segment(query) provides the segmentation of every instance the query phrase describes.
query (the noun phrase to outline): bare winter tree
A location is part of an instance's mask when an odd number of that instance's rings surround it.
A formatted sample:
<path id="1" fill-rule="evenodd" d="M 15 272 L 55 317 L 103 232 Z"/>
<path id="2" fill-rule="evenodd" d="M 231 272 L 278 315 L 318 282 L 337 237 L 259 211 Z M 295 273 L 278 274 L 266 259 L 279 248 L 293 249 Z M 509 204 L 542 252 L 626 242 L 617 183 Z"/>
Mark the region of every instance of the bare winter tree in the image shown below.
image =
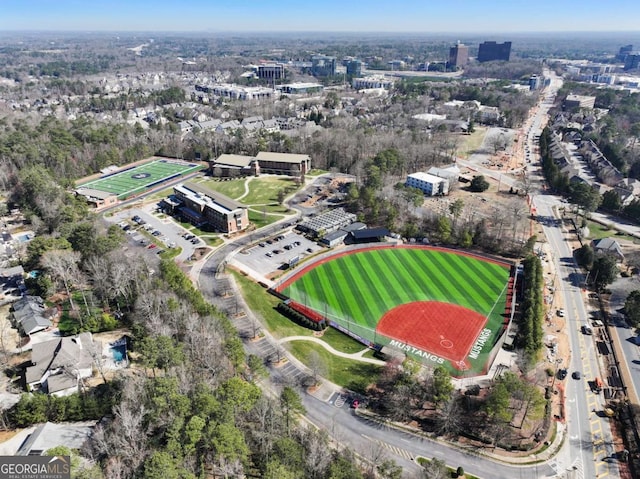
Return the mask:
<path id="1" fill-rule="evenodd" d="M 144 326 L 149 333 L 154 336 L 160 336 L 162 335 L 172 337 L 176 332 L 172 326 L 165 321 L 165 313 L 167 309 L 167 292 L 159 290 L 151 290 L 139 296 L 135 304 L 135 316 Z"/>
<path id="2" fill-rule="evenodd" d="M 455 395 L 442 405 L 437 420 L 438 430 L 438 434 L 445 436 L 455 436 L 461 430 L 462 426 L 463 415 L 459 403 L 459 398 Z"/>
<path id="3" fill-rule="evenodd" d="M 328 370 L 326 363 L 317 351 L 312 350 L 308 357 L 308 367 L 311 369 L 314 382 L 314 384 L 318 384 L 321 377 L 326 375 Z"/>
<path id="4" fill-rule="evenodd" d="M 232 367 L 224 348 L 224 332 L 220 323 L 216 318 L 210 317 L 202 318 L 195 314 L 189 314 L 184 318 L 183 343 L 185 353 L 188 359 L 187 363 L 192 369 L 200 372 L 201 378 L 213 386 L 224 380 L 232 371 Z"/>
<path id="5" fill-rule="evenodd" d="M 109 458 L 106 468 L 108 477 L 120 477 L 124 479 L 131 478 L 143 462 L 148 452 L 147 436 L 144 421 L 145 412 L 144 407 L 139 400 L 137 405 L 124 400 L 122 403 L 114 407 L 114 419 L 107 424 L 100 424 L 95 428 L 91 441 L 91 455 L 96 459 Z"/>
<path id="6" fill-rule="evenodd" d="M 328 446 L 328 436 L 326 431 L 309 428 L 302 431 L 302 439 L 307 453 L 305 458 L 307 473 L 307 477 L 314 478 L 320 478 L 328 466 L 331 460 L 331 450 Z"/>
<path id="7" fill-rule="evenodd" d="M 109 291 L 111 284 L 109 275 L 110 263 L 108 257 L 95 255 L 91 255 L 84 264 L 91 281 L 94 292 L 100 301 L 107 302 L 109 299 Z"/>
<path id="8" fill-rule="evenodd" d="M 208 461 L 211 466 L 214 478 L 235 479 L 245 479 L 244 469 L 239 459 L 228 460 L 227 458 L 219 454 L 217 457 L 213 458 L 210 457 Z M 211 454 L 207 455 L 211 457 Z"/>
<path id="9" fill-rule="evenodd" d="M 76 307 L 72 297 L 71 290 L 73 283 L 79 276 L 78 265 L 81 255 L 77 252 L 69 250 L 51 250 L 44 253 L 41 258 L 41 263 L 43 267 L 49 271 L 52 276 L 63 284 L 69 298 L 71 309 L 75 311 Z"/>

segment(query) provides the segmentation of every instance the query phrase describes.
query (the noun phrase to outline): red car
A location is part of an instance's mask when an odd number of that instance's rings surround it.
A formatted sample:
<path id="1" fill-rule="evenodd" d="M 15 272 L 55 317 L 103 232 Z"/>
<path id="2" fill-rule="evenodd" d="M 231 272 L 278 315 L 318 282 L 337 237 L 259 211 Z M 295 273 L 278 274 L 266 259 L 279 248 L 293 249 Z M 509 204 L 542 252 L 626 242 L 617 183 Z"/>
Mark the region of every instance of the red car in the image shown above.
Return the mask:
<path id="1" fill-rule="evenodd" d="M 155 244 L 151 244 L 146 248 L 151 249 L 153 249 L 157 247 L 157 245 Z"/>

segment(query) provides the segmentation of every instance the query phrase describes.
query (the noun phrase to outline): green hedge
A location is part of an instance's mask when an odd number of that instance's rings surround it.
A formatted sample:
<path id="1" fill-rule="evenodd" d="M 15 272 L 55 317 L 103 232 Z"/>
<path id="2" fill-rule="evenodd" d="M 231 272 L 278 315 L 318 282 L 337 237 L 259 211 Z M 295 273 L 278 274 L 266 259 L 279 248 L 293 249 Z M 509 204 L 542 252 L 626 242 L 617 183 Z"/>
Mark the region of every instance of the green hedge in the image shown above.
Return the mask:
<path id="1" fill-rule="evenodd" d="M 296 323 L 304 327 L 318 331 L 326 329 L 327 325 L 325 320 L 317 322 L 311 320 L 304 315 L 298 311 L 292 308 L 283 302 L 282 302 L 277 305 L 277 310 L 282 314 Z"/>

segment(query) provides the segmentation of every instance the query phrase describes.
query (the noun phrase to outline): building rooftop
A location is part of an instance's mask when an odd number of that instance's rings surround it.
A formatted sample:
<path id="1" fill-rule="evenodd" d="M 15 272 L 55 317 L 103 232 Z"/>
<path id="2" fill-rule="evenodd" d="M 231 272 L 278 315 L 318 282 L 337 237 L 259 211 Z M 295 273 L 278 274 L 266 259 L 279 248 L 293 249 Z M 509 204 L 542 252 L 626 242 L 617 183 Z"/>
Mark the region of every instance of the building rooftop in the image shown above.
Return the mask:
<path id="1" fill-rule="evenodd" d="M 250 156 L 243 155 L 227 154 L 221 154 L 214 162 L 214 164 L 221 164 L 243 168 L 248 167 L 255 158 Z"/>
<path id="2" fill-rule="evenodd" d="M 443 178 L 423 172 L 418 172 L 410 174 L 407 176 L 413 178 L 431 183 L 438 183 L 446 180 L 443 179 Z"/>
<path id="3" fill-rule="evenodd" d="M 271 161 L 287 163 L 299 163 L 310 160 L 309 155 L 299 154 L 280 153 L 268 152 L 259 152 L 256 156 L 257 160 Z"/>
<path id="4" fill-rule="evenodd" d="M 181 186 L 193 192 L 203 195 L 211 200 L 211 201 L 229 211 L 232 211 L 241 208 L 245 208 L 246 206 L 220 193 L 210 189 L 203 185 L 191 182 L 186 182 L 181 185 L 177 185 L 177 188 Z"/>
<path id="5" fill-rule="evenodd" d="M 31 433 L 16 453 L 17 456 L 41 455 L 48 450 L 54 447 L 62 445 L 69 447 L 71 449 L 81 449 L 85 442 L 91 435 L 96 423 L 95 421 L 86 421 L 81 423 L 67 424 L 56 424 L 48 422 L 37 427 L 33 433 Z"/>

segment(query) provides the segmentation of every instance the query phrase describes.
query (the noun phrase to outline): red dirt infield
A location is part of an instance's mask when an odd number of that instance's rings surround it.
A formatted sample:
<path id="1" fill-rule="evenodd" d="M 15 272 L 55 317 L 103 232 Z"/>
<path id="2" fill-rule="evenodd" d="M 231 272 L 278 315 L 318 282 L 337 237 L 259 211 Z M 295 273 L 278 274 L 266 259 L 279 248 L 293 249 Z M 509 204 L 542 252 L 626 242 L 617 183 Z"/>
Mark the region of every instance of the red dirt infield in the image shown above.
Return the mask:
<path id="1" fill-rule="evenodd" d="M 434 301 L 417 301 L 398 306 L 386 312 L 377 325 L 376 332 L 406 344 L 449 360 L 454 366 L 466 360 L 467 356 L 485 324 L 488 319 L 479 313 L 458 305 Z"/>

